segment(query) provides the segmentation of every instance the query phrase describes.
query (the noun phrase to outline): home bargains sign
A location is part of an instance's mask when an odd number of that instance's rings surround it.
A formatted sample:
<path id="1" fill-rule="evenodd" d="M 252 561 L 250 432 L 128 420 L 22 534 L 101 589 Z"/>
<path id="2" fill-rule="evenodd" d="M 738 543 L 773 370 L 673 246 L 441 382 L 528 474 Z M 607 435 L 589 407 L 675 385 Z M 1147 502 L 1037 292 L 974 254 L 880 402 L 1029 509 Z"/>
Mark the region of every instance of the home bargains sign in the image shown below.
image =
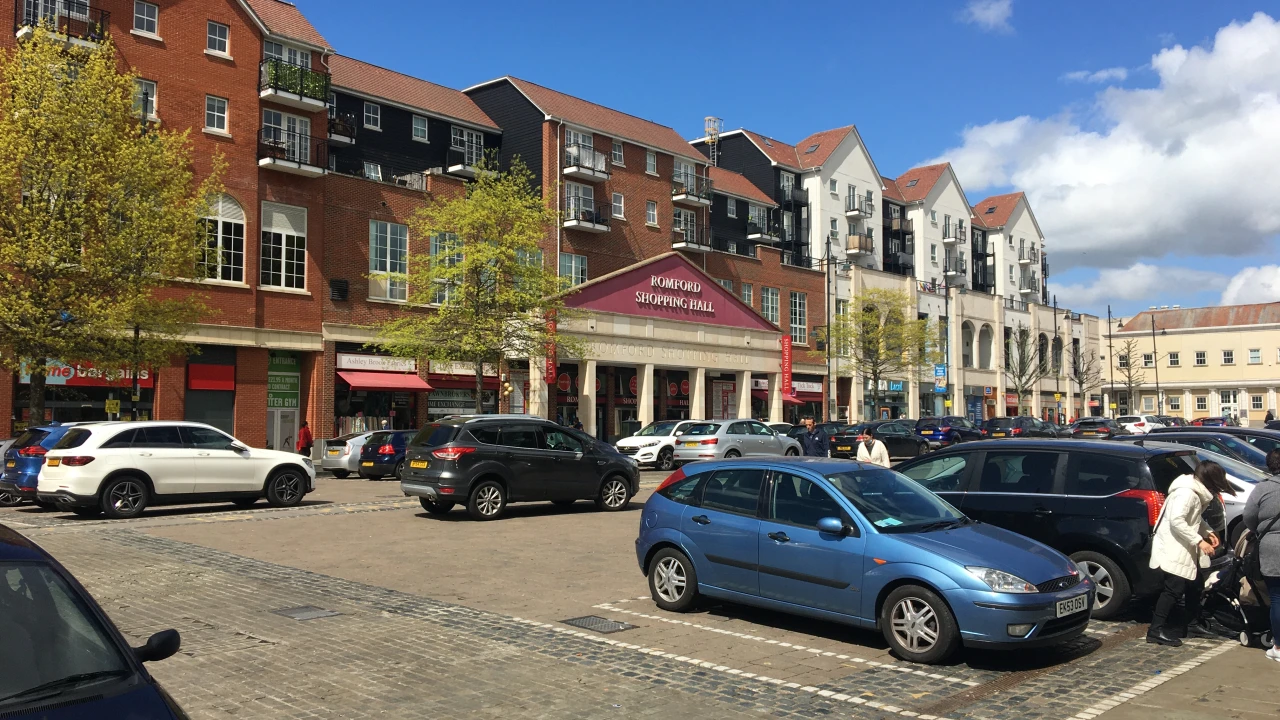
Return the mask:
<path id="1" fill-rule="evenodd" d="M 69 365 L 51 359 L 46 365 L 45 381 L 47 385 L 63 385 L 73 387 L 114 387 L 127 388 L 132 387 L 132 375 L 129 367 L 114 370 L 97 368 L 89 363 L 79 363 Z M 138 372 L 139 387 L 152 388 L 154 382 L 151 372 L 144 368 Z M 20 383 L 29 385 L 31 377 L 27 362 L 23 361 L 19 376 Z"/>

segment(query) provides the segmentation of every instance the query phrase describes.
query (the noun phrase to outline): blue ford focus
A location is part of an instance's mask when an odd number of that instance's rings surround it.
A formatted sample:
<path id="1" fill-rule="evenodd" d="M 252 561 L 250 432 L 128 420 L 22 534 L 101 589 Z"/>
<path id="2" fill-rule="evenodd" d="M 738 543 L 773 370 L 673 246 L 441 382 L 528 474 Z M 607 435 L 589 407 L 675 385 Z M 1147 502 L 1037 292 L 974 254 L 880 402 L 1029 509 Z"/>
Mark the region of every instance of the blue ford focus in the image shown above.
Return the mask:
<path id="1" fill-rule="evenodd" d="M 675 471 L 648 500 L 641 515 L 636 554 L 657 606 L 670 611 L 688 611 L 701 595 L 880 630 L 896 655 L 921 664 L 942 662 L 960 646 L 1005 648 L 1049 646 L 1079 636 L 1087 626 L 1095 597 L 1091 580 L 1066 556 L 1026 537 L 970 519 L 908 477 L 877 466 L 844 460 L 806 458 L 769 461 L 734 460 L 691 464 Z"/>

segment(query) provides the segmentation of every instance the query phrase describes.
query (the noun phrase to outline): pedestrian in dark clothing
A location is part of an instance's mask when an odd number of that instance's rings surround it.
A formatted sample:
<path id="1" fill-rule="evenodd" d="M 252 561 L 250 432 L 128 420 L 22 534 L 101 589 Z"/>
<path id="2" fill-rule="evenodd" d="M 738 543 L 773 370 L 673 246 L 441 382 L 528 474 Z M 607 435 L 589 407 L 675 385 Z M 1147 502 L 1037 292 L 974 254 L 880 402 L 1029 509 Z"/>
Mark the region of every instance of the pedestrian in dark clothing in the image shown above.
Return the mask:
<path id="1" fill-rule="evenodd" d="M 1280 449 L 1273 449 L 1266 456 L 1267 467 L 1272 476 L 1256 484 L 1251 491 L 1243 512 L 1243 520 L 1246 527 L 1257 535 L 1259 564 L 1270 599 L 1270 619 L 1272 627 L 1273 646 L 1267 650 L 1266 657 L 1280 662 L 1280 627 Z"/>
<path id="2" fill-rule="evenodd" d="M 1274 414 L 1271 410 L 1268 410 L 1264 418 L 1264 422 L 1271 422 L 1275 419 Z"/>
<path id="3" fill-rule="evenodd" d="M 813 417 L 805 417 L 804 422 L 805 432 L 800 435 L 798 439 L 802 446 L 804 455 L 815 457 L 829 457 L 829 439 L 825 432 L 816 429 Z"/>

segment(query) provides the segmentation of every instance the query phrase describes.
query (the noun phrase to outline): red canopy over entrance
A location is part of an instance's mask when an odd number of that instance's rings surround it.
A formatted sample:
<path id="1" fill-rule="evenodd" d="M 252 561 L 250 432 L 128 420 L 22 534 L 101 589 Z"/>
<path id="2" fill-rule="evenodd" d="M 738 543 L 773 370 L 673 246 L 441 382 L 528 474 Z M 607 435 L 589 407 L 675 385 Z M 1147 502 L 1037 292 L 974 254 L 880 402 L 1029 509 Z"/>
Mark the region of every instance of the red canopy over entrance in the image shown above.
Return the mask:
<path id="1" fill-rule="evenodd" d="M 340 371 L 336 374 L 350 385 L 352 389 L 371 391 L 411 391 L 422 392 L 431 391 L 433 388 L 416 375 L 403 373 L 349 371 Z"/>

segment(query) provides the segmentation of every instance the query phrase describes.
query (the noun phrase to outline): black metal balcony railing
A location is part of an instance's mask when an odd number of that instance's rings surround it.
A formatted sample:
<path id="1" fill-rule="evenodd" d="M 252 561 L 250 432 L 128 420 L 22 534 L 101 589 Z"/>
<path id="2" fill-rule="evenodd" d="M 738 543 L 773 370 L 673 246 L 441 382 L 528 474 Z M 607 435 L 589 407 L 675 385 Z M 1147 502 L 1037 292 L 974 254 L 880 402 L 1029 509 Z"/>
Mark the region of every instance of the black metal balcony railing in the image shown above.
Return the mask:
<path id="1" fill-rule="evenodd" d="M 579 167 L 602 173 L 610 173 L 610 157 L 604 153 L 599 152 L 588 146 L 576 144 L 567 144 L 564 150 L 564 167 Z"/>
<path id="2" fill-rule="evenodd" d="M 919 292 L 929 294 L 944 296 L 947 294 L 947 285 L 939 282 L 923 281 L 917 283 Z"/>
<path id="3" fill-rule="evenodd" d="M 1024 312 L 1028 310 L 1028 305 L 1027 301 L 1018 300 L 1011 297 L 1005 297 L 1005 308 L 1015 310 L 1024 311 Z"/>
<path id="4" fill-rule="evenodd" d="M 781 253 L 781 260 L 782 264 L 796 267 L 813 269 L 820 265 L 820 259 L 810 257 L 808 254 L 802 251 L 794 251 L 788 250 Z"/>
<path id="5" fill-rule="evenodd" d="M 357 131 L 357 123 L 354 114 L 348 113 L 340 113 L 335 116 L 328 118 L 328 133 L 331 135 L 340 135 L 346 137 L 355 138 Z"/>
<path id="6" fill-rule="evenodd" d="M 55 33 L 94 42 L 102 42 L 109 26 L 110 13 L 99 8 L 90 7 L 89 3 L 76 0 L 15 0 L 15 33 L 25 27 L 36 27 L 46 23 Z"/>
<path id="7" fill-rule="evenodd" d="M 708 233 L 704 230 L 694 227 L 678 227 L 673 228 L 671 241 L 673 245 L 682 243 L 688 246 L 696 246 L 710 248 L 711 246 L 708 240 Z"/>
<path id="8" fill-rule="evenodd" d="M 276 58 L 264 58 L 260 64 L 260 81 L 259 90 L 272 90 L 291 93 L 302 97 L 327 103 L 330 89 L 330 77 L 328 73 L 316 70 Z"/>
<path id="9" fill-rule="evenodd" d="M 913 227 L 912 222 L 909 218 L 895 217 L 885 217 L 884 222 L 884 227 L 889 230 L 909 233 L 913 232 Z"/>
<path id="10" fill-rule="evenodd" d="M 800 187 L 791 186 L 789 193 L 786 186 L 780 186 L 775 194 L 777 200 L 781 203 L 785 204 L 789 203 L 794 204 L 807 204 L 809 200 L 808 192 Z"/>
<path id="11" fill-rule="evenodd" d="M 720 233 L 712 231 L 711 236 L 711 248 L 717 251 L 749 257 L 756 257 L 756 246 L 754 242 L 743 240 L 738 240 Z"/>
<path id="12" fill-rule="evenodd" d="M 712 183 L 709 178 L 687 173 L 677 173 L 672 180 L 672 195 L 691 195 L 708 202 L 710 201 L 712 189 Z"/>
<path id="13" fill-rule="evenodd" d="M 845 201 L 845 212 L 859 212 L 868 217 L 874 216 L 874 212 L 875 206 L 873 201 L 864 197 L 853 195 L 848 195 Z"/>
<path id="14" fill-rule="evenodd" d="M 777 223 L 770 221 L 763 224 L 753 221 L 748 221 L 746 228 L 747 236 L 762 235 L 773 237 L 780 237 L 782 232 L 780 227 Z"/>
<path id="15" fill-rule="evenodd" d="M 956 240 L 960 239 L 960 235 L 957 232 L 957 228 L 953 226 L 944 224 L 942 228 L 942 236 L 943 240 Z"/>
<path id="16" fill-rule="evenodd" d="M 577 221 L 608 226 L 610 222 L 612 206 L 603 204 L 594 206 L 581 197 L 571 196 L 566 198 L 563 221 Z"/>
<path id="17" fill-rule="evenodd" d="M 325 168 L 327 164 L 327 138 L 317 137 L 273 127 L 265 127 L 260 129 L 258 137 L 258 160 L 268 159 L 288 161 L 320 168 Z"/>
<path id="18" fill-rule="evenodd" d="M 476 143 L 468 143 L 463 147 L 451 146 L 447 151 L 447 166 L 452 167 L 459 166 L 472 167 L 479 165 L 484 156 L 483 146 Z"/>
<path id="19" fill-rule="evenodd" d="M 988 255 L 988 241 L 985 235 L 974 236 L 971 245 L 973 254 L 976 256 L 984 256 Z"/>
<path id="20" fill-rule="evenodd" d="M 957 274 L 964 274 L 967 268 L 966 259 L 953 256 L 948 256 L 944 258 L 944 271 L 948 273 Z"/>

